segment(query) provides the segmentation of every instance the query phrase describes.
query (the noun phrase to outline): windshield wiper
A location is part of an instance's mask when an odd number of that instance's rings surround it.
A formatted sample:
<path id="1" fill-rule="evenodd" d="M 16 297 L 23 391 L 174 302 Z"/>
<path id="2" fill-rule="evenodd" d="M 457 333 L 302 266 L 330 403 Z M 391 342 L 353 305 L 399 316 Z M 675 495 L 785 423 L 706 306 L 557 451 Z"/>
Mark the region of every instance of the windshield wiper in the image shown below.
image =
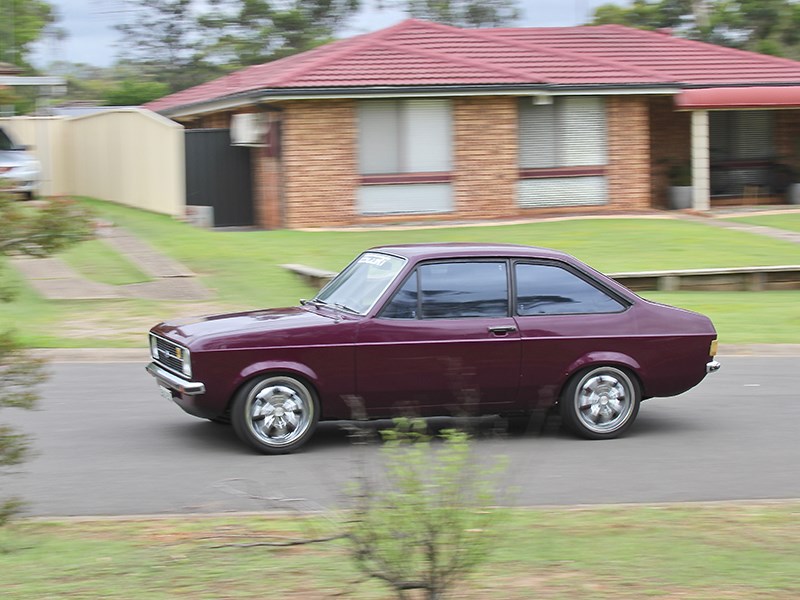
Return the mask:
<path id="1" fill-rule="evenodd" d="M 351 314 L 362 315 L 359 311 L 340 303 L 329 303 L 323 300 L 316 298 L 310 300 L 306 299 L 301 299 L 300 301 L 302 305 L 311 305 L 317 307 L 321 306 L 330 308 L 332 307 Z"/>
<path id="2" fill-rule="evenodd" d="M 301 299 L 300 302 L 302 306 L 311 305 L 316 307 L 323 306 L 331 306 L 326 302 L 317 298 L 309 299 Z"/>
<path id="3" fill-rule="evenodd" d="M 349 313 L 359 315 L 362 314 L 358 311 L 352 308 L 340 303 L 334 303 L 333 306 L 341 310 Z"/>

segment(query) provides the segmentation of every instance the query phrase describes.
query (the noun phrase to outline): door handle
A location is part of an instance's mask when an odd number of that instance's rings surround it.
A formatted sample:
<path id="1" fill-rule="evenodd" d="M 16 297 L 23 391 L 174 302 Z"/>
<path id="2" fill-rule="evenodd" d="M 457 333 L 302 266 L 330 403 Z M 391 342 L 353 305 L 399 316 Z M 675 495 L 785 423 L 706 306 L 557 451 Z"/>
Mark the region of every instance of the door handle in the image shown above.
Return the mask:
<path id="1" fill-rule="evenodd" d="M 497 336 L 502 336 L 516 331 L 518 329 L 514 326 L 508 325 L 510 326 L 499 326 L 489 327 L 488 330 L 491 333 Z"/>

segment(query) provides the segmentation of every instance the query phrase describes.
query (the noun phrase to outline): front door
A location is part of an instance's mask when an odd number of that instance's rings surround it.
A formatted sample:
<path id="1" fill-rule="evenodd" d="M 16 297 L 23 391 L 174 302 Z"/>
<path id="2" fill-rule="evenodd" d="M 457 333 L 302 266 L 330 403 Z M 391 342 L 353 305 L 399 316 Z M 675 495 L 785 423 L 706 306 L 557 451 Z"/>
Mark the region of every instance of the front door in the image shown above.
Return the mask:
<path id="1" fill-rule="evenodd" d="M 510 407 L 515 403 L 519 384 L 521 347 L 515 320 L 510 316 L 508 266 L 505 260 L 436 262 L 423 264 L 414 271 L 378 315 L 363 322 L 359 330 L 356 356 L 357 392 L 370 416 L 406 413 L 412 415 L 446 414 L 467 415 Z"/>

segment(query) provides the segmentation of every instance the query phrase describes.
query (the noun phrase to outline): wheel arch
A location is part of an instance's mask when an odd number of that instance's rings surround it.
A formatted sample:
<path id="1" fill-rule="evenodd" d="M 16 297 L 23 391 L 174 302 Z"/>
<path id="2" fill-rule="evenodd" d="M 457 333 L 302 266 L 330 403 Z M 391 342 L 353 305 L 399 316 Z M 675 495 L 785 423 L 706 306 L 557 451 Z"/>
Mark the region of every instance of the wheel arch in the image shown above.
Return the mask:
<path id="1" fill-rule="evenodd" d="M 606 351 L 589 352 L 571 363 L 565 371 L 565 376 L 562 381 L 557 399 L 557 403 L 561 401 L 565 390 L 574 377 L 583 372 L 593 367 L 600 366 L 609 366 L 619 368 L 635 379 L 639 387 L 643 399 L 647 397 L 646 390 L 641 374 L 641 367 L 640 363 L 630 356 L 623 353 Z"/>
<path id="2" fill-rule="evenodd" d="M 299 380 L 308 387 L 310 392 L 315 396 L 321 413 L 322 411 L 322 399 L 319 392 L 318 379 L 316 372 L 305 364 L 294 362 L 262 361 L 247 366 L 239 372 L 233 387 L 233 391 L 227 401 L 226 411 L 230 410 L 231 406 L 241 389 L 257 378 L 276 375 L 284 375 L 293 377 Z"/>

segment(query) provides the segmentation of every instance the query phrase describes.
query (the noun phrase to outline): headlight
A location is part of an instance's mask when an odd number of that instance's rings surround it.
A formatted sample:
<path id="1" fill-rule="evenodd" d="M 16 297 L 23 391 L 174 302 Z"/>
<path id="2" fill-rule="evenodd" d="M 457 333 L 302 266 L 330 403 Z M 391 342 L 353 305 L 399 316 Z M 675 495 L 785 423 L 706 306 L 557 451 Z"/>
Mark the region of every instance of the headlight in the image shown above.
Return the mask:
<path id="1" fill-rule="evenodd" d="M 151 334 L 149 338 L 150 352 L 151 356 L 154 360 L 158 360 L 157 342 L 155 337 Z"/>
<path id="2" fill-rule="evenodd" d="M 185 376 L 190 378 L 192 375 L 191 360 L 190 351 L 187 349 L 185 349 L 184 352 L 182 368 L 183 373 Z"/>

